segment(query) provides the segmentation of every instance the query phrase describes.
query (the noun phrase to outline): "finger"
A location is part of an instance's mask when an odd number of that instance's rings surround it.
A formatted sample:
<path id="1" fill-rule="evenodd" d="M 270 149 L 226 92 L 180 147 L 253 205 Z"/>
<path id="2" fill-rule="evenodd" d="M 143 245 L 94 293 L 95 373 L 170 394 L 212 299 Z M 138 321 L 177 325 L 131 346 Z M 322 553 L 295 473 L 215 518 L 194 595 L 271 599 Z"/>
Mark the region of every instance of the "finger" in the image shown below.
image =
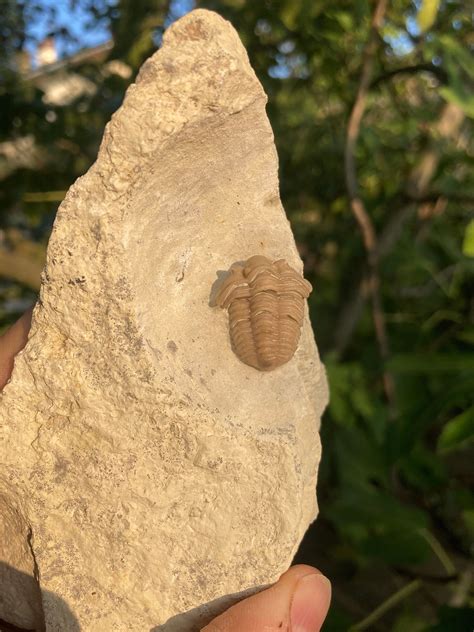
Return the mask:
<path id="1" fill-rule="evenodd" d="M 205 627 L 201 632 L 319 632 L 329 609 L 331 589 L 329 580 L 313 568 L 309 566 L 300 565 L 290 568 L 274 586 L 248 598 L 232 607 Z"/>
<path id="2" fill-rule="evenodd" d="M 31 323 L 32 312 L 33 308 L 29 308 L 23 315 L 7 332 L 0 337 L 0 391 L 8 381 L 13 370 L 14 358 L 17 353 L 22 350 L 26 343 Z"/>

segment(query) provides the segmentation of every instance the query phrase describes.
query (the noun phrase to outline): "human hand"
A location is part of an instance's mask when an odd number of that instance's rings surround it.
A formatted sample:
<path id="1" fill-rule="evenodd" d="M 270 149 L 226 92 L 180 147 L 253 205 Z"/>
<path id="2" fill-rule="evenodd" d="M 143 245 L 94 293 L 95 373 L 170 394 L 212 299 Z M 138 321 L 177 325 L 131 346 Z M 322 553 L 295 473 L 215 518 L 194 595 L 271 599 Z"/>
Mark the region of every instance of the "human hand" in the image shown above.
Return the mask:
<path id="1" fill-rule="evenodd" d="M 291 568 L 281 576 L 276 584 L 234 605 L 206 626 L 201 632 L 319 632 L 327 614 L 330 602 L 331 590 L 329 581 L 314 568 L 304 565 L 299 565 Z M 7 382 L 12 372 L 15 355 L 25 346 L 31 322 L 32 309 L 27 311 L 0 339 L 0 392 Z"/>
<path id="2" fill-rule="evenodd" d="M 329 580 L 313 567 L 302 565 L 296 565 L 285 572 L 273 586 L 238 603 L 208 624 L 201 632 L 319 632 L 326 617 L 329 607 L 331 595 L 331 586 Z"/>
<path id="3" fill-rule="evenodd" d="M 13 368 L 14 358 L 17 353 L 22 350 L 26 343 L 30 327 L 33 308 L 29 308 L 23 315 L 10 329 L 0 337 L 0 392 L 9 379 Z"/>

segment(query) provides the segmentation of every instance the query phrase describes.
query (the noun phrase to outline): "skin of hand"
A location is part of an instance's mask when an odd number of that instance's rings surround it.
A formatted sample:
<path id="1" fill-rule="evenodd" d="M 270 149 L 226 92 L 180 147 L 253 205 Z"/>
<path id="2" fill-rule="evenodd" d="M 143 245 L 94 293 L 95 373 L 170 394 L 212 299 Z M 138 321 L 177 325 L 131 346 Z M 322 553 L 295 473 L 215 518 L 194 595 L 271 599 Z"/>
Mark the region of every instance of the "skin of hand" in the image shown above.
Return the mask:
<path id="1" fill-rule="evenodd" d="M 331 597 L 331 586 L 329 580 L 313 567 L 298 564 L 286 571 L 274 585 L 234 605 L 203 628 L 202 632 L 320 632 L 328 611 Z M 22 350 L 26 343 L 31 323 L 32 309 L 24 314 L 7 332 L 0 337 L 0 392 L 9 380 L 13 368 L 15 355 Z"/>
<path id="2" fill-rule="evenodd" d="M 0 392 L 9 379 L 13 368 L 15 355 L 22 350 L 26 343 L 31 323 L 32 313 L 32 307 L 5 333 L 0 338 Z"/>

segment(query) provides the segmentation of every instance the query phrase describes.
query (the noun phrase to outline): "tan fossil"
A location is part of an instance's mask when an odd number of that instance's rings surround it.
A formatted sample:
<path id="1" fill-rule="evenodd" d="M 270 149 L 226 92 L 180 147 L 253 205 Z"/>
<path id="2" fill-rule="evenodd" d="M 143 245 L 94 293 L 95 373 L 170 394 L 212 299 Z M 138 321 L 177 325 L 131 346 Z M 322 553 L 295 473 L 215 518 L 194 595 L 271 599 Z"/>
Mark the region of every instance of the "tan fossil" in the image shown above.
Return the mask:
<path id="1" fill-rule="evenodd" d="M 270 371 L 288 362 L 293 356 L 298 346 L 304 315 L 304 302 L 312 290 L 311 284 L 305 279 L 283 259 L 272 261 L 265 256 L 255 255 L 243 263 L 234 264 L 217 292 L 213 304 L 228 310 L 230 335 L 233 350 L 242 362 L 262 371 Z"/>

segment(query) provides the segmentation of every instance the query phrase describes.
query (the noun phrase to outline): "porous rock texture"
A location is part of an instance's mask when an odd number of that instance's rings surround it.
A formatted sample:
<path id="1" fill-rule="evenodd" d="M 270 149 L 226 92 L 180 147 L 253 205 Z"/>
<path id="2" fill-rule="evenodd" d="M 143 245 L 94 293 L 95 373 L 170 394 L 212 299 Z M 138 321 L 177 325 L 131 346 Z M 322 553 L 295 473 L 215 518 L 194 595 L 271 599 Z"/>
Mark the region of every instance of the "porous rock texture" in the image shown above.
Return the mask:
<path id="1" fill-rule="evenodd" d="M 185 631 L 196 630 L 234 598 L 276 580 L 289 565 L 302 536 L 317 512 L 315 489 L 320 450 L 318 431 L 320 415 L 327 401 L 327 386 L 306 310 L 299 350 L 286 365 L 264 373 L 242 363 L 231 350 L 226 312 L 209 306 L 211 289 L 222 270 L 255 254 L 284 259 L 301 273 L 303 267 L 279 198 L 276 151 L 265 111 L 266 98 L 232 25 L 210 11 L 196 10 L 178 21 L 166 33 L 161 50 L 146 62 L 106 130 L 96 164 L 72 186 L 57 214 L 28 345 L 16 360 L 13 376 L 0 399 L 0 532 L 7 541 L 0 550 L 5 568 L 18 570 L 18 590 L 26 596 L 17 603 L 18 620 L 37 617 L 42 605 L 30 606 L 36 589 L 19 585 L 24 574 L 38 569 L 46 631 Z"/>

